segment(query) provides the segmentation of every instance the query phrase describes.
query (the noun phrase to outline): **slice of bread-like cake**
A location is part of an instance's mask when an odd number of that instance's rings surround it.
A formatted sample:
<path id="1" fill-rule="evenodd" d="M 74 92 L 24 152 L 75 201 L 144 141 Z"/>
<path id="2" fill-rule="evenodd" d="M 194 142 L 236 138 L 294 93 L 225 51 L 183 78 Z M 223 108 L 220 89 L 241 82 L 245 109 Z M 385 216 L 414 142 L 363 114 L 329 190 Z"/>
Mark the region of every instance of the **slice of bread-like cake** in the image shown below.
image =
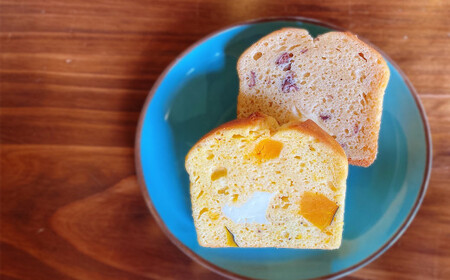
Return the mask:
<path id="1" fill-rule="evenodd" d="M 305 29 L 287 28 L 274 32 L 261 39 L 244 52 L 238 61 L 237 68 L 240 80 L 240 90 L 238 98 L 238 118 L 244 118 L 255 112 L 262 112 L 274 117 L 282 124 L 295 119 L 311 119 L 336 139 L 346 151 L 350 165 L 369 166 L 376 158 L 384 92 L 389 79 L 389 69 L 383 57 L 375 50 L 348 32 L 330 32 L 313 39 Z"/>
<path id="2" fill-rule="evenodd" d="M 207 247 L 273 247 L 296 248 L 335 249 L 340 246 L 342 237 L 345 193 L 348 164 L 344 151 L 338 143 L 312 121 L 290 123 L 280 126 L 274 118 L 256 112 L 248 118 L 229 122 L 214 130 L 205 136 L 191 149 L 186 158 L 186 168 L 190 176 L 192 209 L 199 245 Z"/>

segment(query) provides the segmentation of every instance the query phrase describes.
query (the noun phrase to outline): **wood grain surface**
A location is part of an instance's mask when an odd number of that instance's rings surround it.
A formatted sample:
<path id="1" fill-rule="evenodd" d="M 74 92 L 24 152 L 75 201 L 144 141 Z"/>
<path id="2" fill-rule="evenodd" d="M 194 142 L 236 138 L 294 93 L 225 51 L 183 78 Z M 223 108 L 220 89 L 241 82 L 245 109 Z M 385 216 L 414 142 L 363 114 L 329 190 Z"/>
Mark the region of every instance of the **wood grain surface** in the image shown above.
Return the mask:
<path id="1" fill-rule="evenodd" d="M 146 95 L 160 73 L 185 48 L 210 32 L 241 21 L 268 16 L 300 16 L 316 18 L 344 27 L 368 39 L 387 53 L 405 72 L 419 92 L 431 125 L 434 161 L 429 189 L 418 215 L 402 238 L 381 257 L 366 267 L 352 274 L 346 279 L 450 279 L 450 0 L 395 1 L 391 0 L 304 1 L 206 0 L 147 1 L 143 0 L 30 0 L 26 1 L 0 0 L 1 163 L 1 274 L 0 279 L 224 279 L 190 260 L 165 237 L 149 213 L 136 182 L 133 148 L 137 120 Z"/>

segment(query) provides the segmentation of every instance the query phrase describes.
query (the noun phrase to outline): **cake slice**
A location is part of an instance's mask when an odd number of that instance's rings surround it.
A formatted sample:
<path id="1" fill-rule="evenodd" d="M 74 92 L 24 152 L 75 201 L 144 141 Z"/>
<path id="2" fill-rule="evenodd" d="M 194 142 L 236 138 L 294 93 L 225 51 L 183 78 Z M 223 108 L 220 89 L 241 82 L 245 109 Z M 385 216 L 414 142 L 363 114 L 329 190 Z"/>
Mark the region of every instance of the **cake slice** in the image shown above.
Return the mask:
<path id="1" fill-rule="evenodd" d="M 362 166 L 370 166 L 376 158 L 384 92 L 389 78 L 389 69 L 384 59 L 379 53 L 350 33 L 346 32 L 330 32 L 313 39 L 305 29 L 287 28 L 274 32 L 261 39 L 245 51 L 238 61 L 237 68 L 240 80 L 240 87 L 237 110 L 239 118 L 244 118 L 255 112 L 262 112 L 274 117 L 282 124 L 297 119 L 311 119 L 336 139 L 345 150 L 350 164 Z"/>
<path id="2" fill-rule="evenodd" d="M 295 248 L 336 249 L 340 246 L 342 237 L 346 180 L 348 168 L 347 157 L 339 144 L 312 121 L 290 123 L 280 126 L 274 118 L 256 112 L 248 118 L 232 121 L 223 125 L 206 135 L 191 149 L 186 158 L 186 167 L 191 183 L 192 212 L 199 244 L 206 247 L 272 247 Z"/>

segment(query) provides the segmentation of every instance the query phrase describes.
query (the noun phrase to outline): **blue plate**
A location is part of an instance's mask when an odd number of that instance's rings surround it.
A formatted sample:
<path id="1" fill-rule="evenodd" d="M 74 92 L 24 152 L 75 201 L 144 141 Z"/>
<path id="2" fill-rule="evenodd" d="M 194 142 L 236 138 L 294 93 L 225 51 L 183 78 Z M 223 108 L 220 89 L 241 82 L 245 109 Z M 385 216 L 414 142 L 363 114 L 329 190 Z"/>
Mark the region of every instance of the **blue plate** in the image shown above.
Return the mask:
<path id="1" fill-rule="evenodd" d="M 424 111 L 412 86 L 396 65 L 388 61 L 391 74 L 385 97 L 379 142 L 379 152 L 375 163 L 368 168 L 350 167 L 349 171 L 343 240 L 341 249 L 331 251 L 264 248 L 204 248 L 199 246 L 192 218 L 189 191 L 189 179 L 184 167 L 185 156 L 194 143 L 210 130 L 225 122 L 235 118 L 238 89 L 237 60 L 244 50 L 263 36 L 275 30 L 289 26 L 305 28 L 314 36 L 340 28 L 305 18 L 286 18 L 282 19 L 268 19 L 237 25 L 215 33 L 197 43 L 186 51 L 163 73 L 150 92 L 140 118 L 136 141 L 136 158 L 137 172 L 143 192 L 151 212 L 163 230 L 175 245 L 192 258 L 210 269 L 225 276 L 238 278 L 279 279 L 336 278 L 347 274 L 369 263 L 389 248 L 404 232 L 416 214 L 426 191 L 431 165 L 431 145 L 430 134 Z"/>

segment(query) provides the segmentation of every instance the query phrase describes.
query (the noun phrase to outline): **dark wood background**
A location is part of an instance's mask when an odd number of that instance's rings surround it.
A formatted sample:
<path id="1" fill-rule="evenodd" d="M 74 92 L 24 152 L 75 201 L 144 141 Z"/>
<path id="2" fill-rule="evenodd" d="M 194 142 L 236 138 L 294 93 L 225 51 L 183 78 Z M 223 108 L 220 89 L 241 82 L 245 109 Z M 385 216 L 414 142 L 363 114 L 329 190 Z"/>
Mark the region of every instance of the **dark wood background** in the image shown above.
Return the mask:
<path id="1" fill-rule="evenodd" d="M 315 18 L 339 25 L 365 37 L 383 50 L 401 66 L 419 92 L 431 125 L 433 144 L 433 168 L 429 189 L 418 215 L 399 242 L 373 263 L 351 275 L 347 279 L 450 279 L 450 4 L 448 0 L 417 1 L 371 0 L 324 1 L 188 0 L 167 1 L 123 0 L 32 0 L 26 1 L 0 0 L 1 162 L 1 279 L 223 279 L 193 262 L 168 241 L 150 215 L 136 182 L 133 149 L 137 120 L 148 91 L 164 68 L 188 46 L 209 33 L 231 24 L 259 17 L 292 15 Z"/>

